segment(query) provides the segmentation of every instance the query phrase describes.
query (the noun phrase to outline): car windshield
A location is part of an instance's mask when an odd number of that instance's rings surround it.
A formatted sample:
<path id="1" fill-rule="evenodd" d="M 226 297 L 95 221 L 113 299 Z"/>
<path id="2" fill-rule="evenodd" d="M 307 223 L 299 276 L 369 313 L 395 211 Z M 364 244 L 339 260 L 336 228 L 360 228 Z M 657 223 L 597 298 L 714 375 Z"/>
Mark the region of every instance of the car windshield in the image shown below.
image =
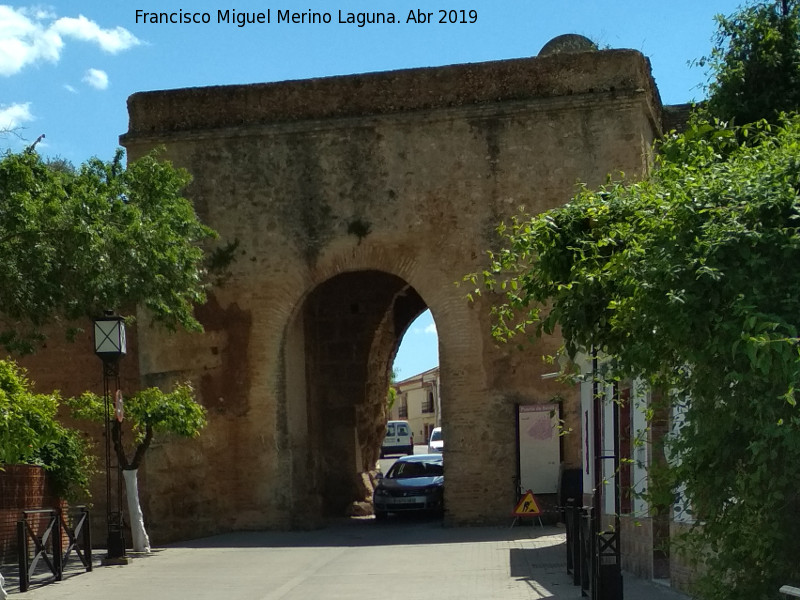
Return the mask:
<path id="1" fill-rule="evenodd" d="M 442 438 L 442 433 L 441 429 L 434 429 L 431 435 L 430 441 L 440 441 L 444 438 Z"/>
<path id="2" fill-rule="evenodd" d="M 443 475 L 443 464 L 436 462 L 426 462 L 396 461 L 388 473 L 386 478 L 399 479 L 439 476 Z"/>

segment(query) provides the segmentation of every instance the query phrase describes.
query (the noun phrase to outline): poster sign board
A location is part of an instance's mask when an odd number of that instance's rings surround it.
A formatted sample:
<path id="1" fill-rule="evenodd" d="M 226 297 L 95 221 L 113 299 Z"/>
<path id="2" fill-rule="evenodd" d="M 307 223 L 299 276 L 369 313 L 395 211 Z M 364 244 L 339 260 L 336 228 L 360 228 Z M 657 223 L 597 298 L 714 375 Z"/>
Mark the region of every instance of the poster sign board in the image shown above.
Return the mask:
<path id="1" fill-rule="evenodd" d="M 559 410 L 558 404 L 543 404 L 539 405 L 518 405 L 518 414 L 520 485 L 521 490 L 529 490 L 535 494 L 557 493 L 559 476 L 560 462 Z"/>

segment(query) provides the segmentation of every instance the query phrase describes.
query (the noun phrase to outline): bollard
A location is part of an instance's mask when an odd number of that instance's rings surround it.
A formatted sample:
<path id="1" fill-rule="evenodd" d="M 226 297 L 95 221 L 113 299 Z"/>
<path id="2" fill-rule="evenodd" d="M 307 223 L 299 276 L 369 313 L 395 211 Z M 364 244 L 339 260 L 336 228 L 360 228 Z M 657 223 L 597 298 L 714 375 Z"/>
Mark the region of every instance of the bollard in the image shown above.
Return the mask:
<path id="1" fill-rule="evenodd" d="M 28 560 L 28 553 L 27 538 L 25 528 L 25 522 L 21 520 L 17 524 L 18 557 L 19 581 L 20 592 L 26 592 L 29 587 Z"/>

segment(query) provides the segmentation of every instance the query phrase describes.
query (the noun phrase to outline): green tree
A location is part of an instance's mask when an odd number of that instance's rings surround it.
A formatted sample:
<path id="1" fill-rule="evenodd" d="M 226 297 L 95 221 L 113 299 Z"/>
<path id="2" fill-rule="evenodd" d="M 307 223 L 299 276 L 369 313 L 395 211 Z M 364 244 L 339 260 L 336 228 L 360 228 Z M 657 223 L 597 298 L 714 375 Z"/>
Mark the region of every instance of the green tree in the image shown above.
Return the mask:
<path id="1" fill-rule="evenodd" d="M 523 215 L 501 230 L 506 248 L 493 255 L 491 267 L 478 278 L 502 298 L 495 308 L 494 335 L 499 339 L 553 332 L 559 325 L 570 355 L 593 348 L 610 356 L 610 377 L 644 376 L 684 408 L 686 421 L 670 441 L 675 460 L 658 488 L 684 489 L 697 520 L 682 546 L 702 567 L 697 590 L 701 598 L 772 599 L 781 583 L 800 583 L 795 541 L 800 537 L 800 418 L 796 394 L 800 372 L 800 278 L 793 266 L 800 257 L 800 118 L 784 115 L 800 108 L 800 1 L 755 2 L 729 17 L 718 17 L 719 30 L 711 56 L 699 62 L 710 67 L 709 99 L 683 135 L 673 135 L 661 144 L 655 175 L 634 185 L 611 183 L 596 191 L 584 189 L 566 207 L 532 218 Z"/>
<path id="2" fill-rule="evenodd" d="M 0 159 L 0 342 L 8 351 L 31 352 L 43 338 L 43 326 L 62 319 L 70 321 L 101 315 L 108 309 L 144 306 L 155 321 L 169 328 L 202 329 L 193 315 L 193 305 L 204 302 L 209 271 L 222 271 L 232 259 L 235 243 L 206 255 L 202 246 L 217 236 L 199 221 L 190 202 L 181 194 L 191 178 L 186 172 L 160 160 L 155 152 L 124 167 L 121 150 L 110 163 L 93 158 L 77 169 L 61 160 L 45 161 L 34 151 L 35 143 L 22 153 L 7 152 Z M 112 421 L 112 437 L 116 454 L 125 473 L 135 548 L 149 548 L 139 505 L 136 472 L 155 433 L 165 431 L 193 438 L 205 423 L 205 411 L 193 401 L 190 387 L 182 386 L 167 394 L 154 389 L 142 391 L 127 402 L 128 421 L 133 423 L 136 447 L 130 462 L 123 446 L 119 422 Z M 24 413 L 16 400 L 0 405 L 5 430 L 0 430 L 4 460 L 56 462 L 65 484 L 86 485 L 79 465 L 62 465 L 69 457 L 78 457 L 80 439 L 54 423 L 57 400 L 55 396 L 31 396 Z M 101 399 L 89 393 L 71 402 L 78 415 L 104 421 Z M 8 398 L 28 398 L 19 391 Z"/>
<path id="3" fill-rule="evenodd" d="M 387 394 L 387 411 L 391 412 L 397 397 L 397 390 L 395 386 L 397 379 L 397 372 L 393 367 L 390 372 L 390 377 L 389 386 Z"/>
<path id="4" fill-rule="evenodd" d="M 709 66 L 711 78 L 707 108 L 710 114 L 724 120 L 743 124 L 765 119 L 776 122 L 781 111 L 788 112 L 800 109 L 800 2 L 796 0 L 780 0 L 767 2 L 756 2 L 727 17 L 717 16 L 718 27 L 714 47 L 709 57 L 700 60 L 699 64 Z"/>
<path id="5" fill-rule="evenodd" d="M 48 473 L 58 496 L 69 500 L 87 492 L 89 479 L 94 469 L 92 456 L 85 441 L 79 432 L 65 427 L 58 422 L 57 413 L 61 399 L 57 392 L 49 394 L 35 394 L 25 371 L 12 361 L 0 360 L 0 470 L 4 464 L 32 464 L 42 466 Z"/>
<path id="6" fill-rule="evenodd" d="M 172 392 L 166 393 L 156 388 L 145 389 L 124 400 L 123 414 L 119 416 L 130 425 L 134 438 L 127 448 L 123 440 L 121 423 L 119 419 L 111 417 L 111 437 L 115 454 L 124 476 L 134 551 L 149 552 L 150 546 L 144 523 L 138 491 L 137 472 L 153 439 L 156 434 L 170 434 L 195 439 L 206 424 L 206 410 L 195 401 L 192 388 L 188 385 L 177 385 Z M 66 400 L 75 417 L 103 423 L 105 419 L 104 399 L 92 393 L 86 392 L 78 398 Z"/>
<path id="7" fill-rule="evenodd" d="M 796 390 L 800 389 L 800 272 L 794 266 L 800 263 L 800 118 L 795 117 L 772 129 L 765 123 L 733 130 L 696 122 L 686 134 L 665 140 L 655 173 L 649 180 L 628 185 L 611 183 L 596 191 L 584 189 L 567 205 L 534 217 L 521 216 L 501 230 L 505 249 L 492 255 L 491 268 L 471 279 L 502 295 L 494 310 L 494 336 L 505 341 L 519 335 L 551 333 L 559 324 L 569 355 L 594 348 L 613 358 L 611 375 L 619 377 L 645 376 L 653 386 L 672 391 L 674 398 L 686 398 L 686 424 L 674 438 L 672 449 L 679 461 L 670 471 L 673 486 L 683 485 L 698 522 L 685 542 L 692 556 L 705 565 L 697 591 L 704 599 L 755 600 L 774 597 L 780 584 L 800 581 L 800 566 L 796 554 L 800 530 L 800 421 Z"/>
<path id="8" fill-rule="evenodd" d="M 0 308 L 0 344 L 10 351 L 30 352 L 42 338 L 42 326 L 60 317 L 70 320 L 101 315 L 105 309 L 139 305 L 146 307 L 155 320 L 171 328 L 201 329 L 192 312 L 194 305 L 205 301 L 206 270 L 202 245 L 216 236 L 215 232 L 200 223 L 190 202 L 181 195 L 189 180 L 188 174 L 151 154 L 124 167 L 121 150 L 110 163 L 93 158 L 76 170 L 49 164 L 31 149 L 18 153 L 7 152 L 0 160 Z"/>

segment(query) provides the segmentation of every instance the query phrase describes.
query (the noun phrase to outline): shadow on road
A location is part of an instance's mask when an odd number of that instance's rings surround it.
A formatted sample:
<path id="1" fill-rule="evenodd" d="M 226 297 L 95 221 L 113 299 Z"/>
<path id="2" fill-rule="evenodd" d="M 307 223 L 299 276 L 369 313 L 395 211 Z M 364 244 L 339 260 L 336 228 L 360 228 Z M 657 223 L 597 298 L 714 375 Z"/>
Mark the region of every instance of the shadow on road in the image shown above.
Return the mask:
<path id="1" fill-rule="evenodd" d="M 371 517 L 340 519 L 330 521 L 326 527 L 310 531 L 269 531 L 228 533 L 209 537 L 169 544 L 165 547 L 188 548 L 223 548 L 262 547 L 266 548 L 285 547 L 361 547 L 403 545 L 468 543 L 497 541 L 526 540 L 563 533 L 562 529 L 537 527 L 524 525 L 512 527 L 444 527 L 440 518 L 395 515 L 385 521 L 379 522 Z"/>

